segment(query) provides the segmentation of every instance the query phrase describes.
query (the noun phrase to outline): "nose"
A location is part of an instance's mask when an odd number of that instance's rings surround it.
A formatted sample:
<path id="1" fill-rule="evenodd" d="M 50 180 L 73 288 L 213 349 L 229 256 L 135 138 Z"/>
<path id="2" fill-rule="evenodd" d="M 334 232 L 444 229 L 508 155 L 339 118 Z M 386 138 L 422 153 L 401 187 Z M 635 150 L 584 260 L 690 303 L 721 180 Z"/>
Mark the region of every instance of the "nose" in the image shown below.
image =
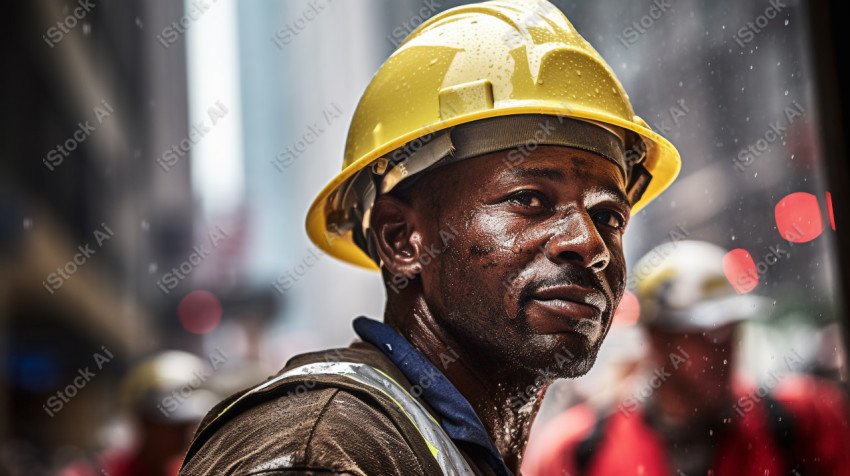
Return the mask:
<path id="1" fill-rule="evenodd" d="M 544 247 L 547 258 L 557 264 L 562 264 L 570 262 L 597 272 L 604 270 L 610 262 L 610 255 L 607 245 L 600 235 L 592 218 L 584 211 L 574 211 L 555 225 L 555 231 Z"/>

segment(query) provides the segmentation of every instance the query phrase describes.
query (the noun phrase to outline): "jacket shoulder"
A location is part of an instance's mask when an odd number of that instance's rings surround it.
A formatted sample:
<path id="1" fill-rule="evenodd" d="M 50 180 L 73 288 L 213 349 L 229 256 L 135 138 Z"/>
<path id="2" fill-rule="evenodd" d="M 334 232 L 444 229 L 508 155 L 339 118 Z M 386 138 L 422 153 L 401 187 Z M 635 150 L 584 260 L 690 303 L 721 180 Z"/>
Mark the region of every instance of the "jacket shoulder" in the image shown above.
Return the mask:
<path id="1" fill-rule="evenodd" d="M 333 375 L 315 375 L 308 377 L 288 377 L 263 387 L 261 392 L 241 392 L 230 397 L 213 409 L 201 424 L 180 474 L 288 474 L 282 471 L 306 469 L 312 472 L 331 471 L 344 474 L 433 474 L 436 463 L 422 437 L 406 415 L 383 393 L 345 378 Z M 361 348 L 328 351 L 314 355 L 303 355 L 292 359 L 282 371 L 311 362 L 330 361 L 363 361 L 379 368 L 387 366 L 372 355 L 375 351 Z M 324 358 L 329 352 L 333 359 Z"/>
<path id="2" fill-rule="evenodd" d="M 335 388 L 321 388 L 281 397 L 253 406 L 229 420 L 206 440 L 204 444 L 182 470 L 180 475 L 211 474 L 228 474 L 251 475 L 300 470 L 362 475 L 367 474 L 426 474 L 415 452 L 395 422 L 378 407 L 350 392 Z"/>

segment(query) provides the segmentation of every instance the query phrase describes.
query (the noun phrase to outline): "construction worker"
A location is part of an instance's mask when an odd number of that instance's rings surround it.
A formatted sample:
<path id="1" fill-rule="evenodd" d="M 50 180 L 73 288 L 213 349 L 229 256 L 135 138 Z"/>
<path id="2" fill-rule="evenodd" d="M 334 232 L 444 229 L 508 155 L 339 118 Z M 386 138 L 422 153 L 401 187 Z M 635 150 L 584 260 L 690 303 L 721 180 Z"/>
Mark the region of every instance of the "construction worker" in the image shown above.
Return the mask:
<path id="1" fill-rule="evenodd" d="M 728 280 L 723 269 L 724 249 L 705 242 L 683 241 L 660 245 L 636 264 L 636 293 L 641 307 L 640 321 L 647 333 L 651 350 L 649 374 L 613 408 L 597 410 L 583 403 L 554 418 L 531 440 L 522 469 L 526 476 L 641 474 L 646 476 L 739 475 L 850 475 L 850 457 L 845 446 L 850 438 L 847 401 L 840 390 L 832 384 L 809 377 L 793 376 L 783 378 L 773 371 L 761 386 L 755 386 L 733 372 L 736 360 L 736 342 L 740 342 L 739 327 L 742 321 L 766 316 L 766 299 L 747 294 L 738 294 Z M 787 372 L 802 364 L 801 349 L 788 348 L 783 355 L 774 356 Z"/>
<path id="2" fill-rule="evenodd" d="M 147 359 L 132 369 L 124 380 L 122 388 L 123 403 L 135 426 L 136 444 L 131 450 L 107 451 L 103 458 L 102 466 L 104 474 L 111 476 L 173 476 L 177 474 L 182 455 L 190 441 L 192 433 L 202 418 L 221 398 L 207 386 L 207 377 L 212 374 L 212 367 L 200 358 L 187 352 L 172 350 L 159 353 Z"/>
<path id="3" fill-rule="evenodd" d="M 321 191 L 307 214 L 308 236 L 325 252 L 356 265 L 381 271 L 387 293 L 384 322 L 361 317 L 352 324 L 360 339 L 347 348 L 295 356 L 275 378 L 226 400 L 204 420 L 187 455 L 181 474 L 509 475 L 516 472 L 542 388 L 556 378 L 583 374 L 592 364 L 625 286 L 622 236 L 629 217 L 664 190 L 677 175 L 681 163 L 676 149 L 634 114 L 629 99 L 609 67 L 554 6 L 544 1 L 495 1 L 457 7 L 436 15 L 414 30 L 377 72 L 359 102 L 348 133 L 342 172 Z"/>

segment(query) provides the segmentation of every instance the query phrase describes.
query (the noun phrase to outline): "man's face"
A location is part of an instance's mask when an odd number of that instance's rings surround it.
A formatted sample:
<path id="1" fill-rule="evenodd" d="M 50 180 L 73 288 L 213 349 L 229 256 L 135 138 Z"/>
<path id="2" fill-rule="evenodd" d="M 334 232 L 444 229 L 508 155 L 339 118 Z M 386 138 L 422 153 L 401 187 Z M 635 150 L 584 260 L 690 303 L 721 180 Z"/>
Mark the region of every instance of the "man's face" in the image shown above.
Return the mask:
<path id="1" fill-rule="evenodd" d="M 425 301 L 443 329 L 471 355 L 479 356 L 497 372 L 548 373 L 554 377 L 578 376 L 590 369 L 624 290 L 625 276 L 622 237 L 630 209 L 619 168 L 607 159 L 592 153 L 565 147 L 541 146 L 519 163 L 505 161 L 505 151 L 471 159 L 438 168 L 416 186 L 415 195 L 431 195 L 422 199 L 413 198 L 413 210 L 425 217 L 422 238 L 425 246 L 437 251 L 422 268 L 420 279 Z"/>
<path id="2" fill-rule="evenodd" d="M 670 366 L 671 354 L 677 354 L 680 358 L 684 356 L 685 360 L 677 365 L 678 369 L 670 373 L 669 383 L 684 400 L 700 408 L 716 409 L 727 403 L 731 397 L 732 368 L 735 357 L 735 336 L 739 325 L 732 323 L 713 330 L 684 332 L 668 331 L 650 328 L 649 334 L 655 359 L 659 366 Z"/>

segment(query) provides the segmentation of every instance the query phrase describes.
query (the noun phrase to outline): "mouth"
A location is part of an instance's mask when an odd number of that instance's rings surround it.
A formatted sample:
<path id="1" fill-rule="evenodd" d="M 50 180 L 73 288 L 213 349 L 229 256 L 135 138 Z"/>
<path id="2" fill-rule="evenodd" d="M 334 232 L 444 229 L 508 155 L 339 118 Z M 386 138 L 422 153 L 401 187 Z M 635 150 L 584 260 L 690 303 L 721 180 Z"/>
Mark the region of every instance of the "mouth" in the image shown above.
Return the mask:
<path id="1" fill-rule="evenodd" d="M 603 314 L 607 308 L 607 303 L 603 294 L 593 289 L 573 284 L 546 287 L 535 291 L 529 297 L 526 309 L 530 325 L 540 333 L 547 334 L 568 332 L 586 334 L 596 332 L 601 329 L 602 319 Z"/>

